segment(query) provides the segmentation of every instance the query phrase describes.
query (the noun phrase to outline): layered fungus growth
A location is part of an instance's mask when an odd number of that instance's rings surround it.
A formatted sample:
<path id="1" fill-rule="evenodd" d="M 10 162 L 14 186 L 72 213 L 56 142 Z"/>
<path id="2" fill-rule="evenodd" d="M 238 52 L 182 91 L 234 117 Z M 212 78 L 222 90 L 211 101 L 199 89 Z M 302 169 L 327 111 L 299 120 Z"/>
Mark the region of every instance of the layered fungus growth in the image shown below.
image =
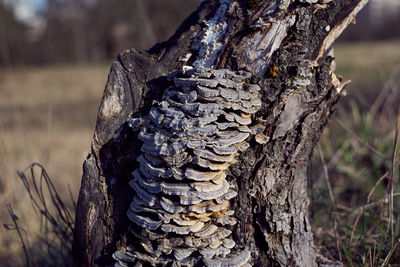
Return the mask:
<path id="1" fill-rule="evenodd" d="M 248 142 L 251 136 L 262 134 L 263 126 L 253 119 L 253 115 L 260 109 L 259 86 L 249 83 L 252 74 L 243 71 L 217 70 L 186 66 L 169 74 L 168 79 L 171 86 L 166 88 L 160 102 L 154 103 L 148 115 L 141 118 L 134 118 L 129 122 L 132 129 L 139 132 L 138 138 L 143 142 L 138 160 L 140 167 L 133 172 L 129 183 L 135 193 L 127 214 L 131 222 L 130 230 L 137 240 L 128 240 L 126 248 L 114 252 L 115 266 L 139 266 L 143 265 L 182 266 L 251 266 L 251 253 L 245 248 L 237 248 L 232 237 L 232 227 L 236 222 L 234 211 L 230 209 L 229 200 L 237 195 L 236 189 L 227 179 L 226 170 L 235 163 L 238 155 L 249 147 Z"/>

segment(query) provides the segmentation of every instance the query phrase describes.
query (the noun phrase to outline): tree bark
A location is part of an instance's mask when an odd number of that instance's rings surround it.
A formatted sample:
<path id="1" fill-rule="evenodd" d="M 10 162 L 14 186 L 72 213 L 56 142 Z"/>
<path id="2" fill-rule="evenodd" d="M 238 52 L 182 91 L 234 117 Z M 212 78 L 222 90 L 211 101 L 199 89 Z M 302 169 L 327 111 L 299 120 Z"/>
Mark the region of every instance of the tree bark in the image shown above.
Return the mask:
<path id="1" fill-rule="evenodd" d="M 334 0 L 324 5 L 312 0 L 248 1 L 221 0 L 217 1 L 203 1 L 197 10 L 184 21 L 177 31 L 168 41 L 156 45 L 148 51 L 138 52 L 133 49 L 123 51 L 112 65 L 99 111 L 91 151 L 83 166 L 83 175 L 76 214 L 74 238 L 75 266 L 109 265 L 113 263 L 111 256 L 114 251 L 126 244 L 128 223 L 126 213 L 133 195 L 128 184 L 131 172 L 137 167 L 136 158 L 140 152 L 140 142 L 127 125 L 129 118 L 147 115 L 153 100 L 159 100 L 166 85 L 166 74 L 184 64 L 218 69 L 245 70 L 253 74 L 253 81 L 261 87 L 263 105 L 256 117 L 265 121 L 266 143 L 262 145 L 251 140 L 251 146 L 228 171 L 228 178 L 238 189 L 239 195 L 230 202 L 238 222 L 234 228 L 234 239 L 238 247 L 250 249 L 252 266 L 324 266 L 336 264 L 318 256 L 313 243 L 313 236 L 308 218 L 307 178 L 306 171 L 313 148 L 326 124 L 335 104 L 340 98 L 341 83 L 331 71 L 333 59 L 328 53 L 334 41 L 368 0 Z"/>

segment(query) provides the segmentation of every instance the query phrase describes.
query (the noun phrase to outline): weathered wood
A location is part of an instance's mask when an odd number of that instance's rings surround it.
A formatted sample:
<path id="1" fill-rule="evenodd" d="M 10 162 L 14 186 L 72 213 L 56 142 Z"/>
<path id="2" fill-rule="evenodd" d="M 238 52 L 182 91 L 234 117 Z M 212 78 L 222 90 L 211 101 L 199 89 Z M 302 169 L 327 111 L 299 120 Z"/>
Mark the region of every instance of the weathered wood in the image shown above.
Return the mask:
<path id="1" fill-rule="evenodd" d="M 84 170 L 78 204 L 74 240 L 75 266 L 87 266 L 112 264 L 111 254 L 118 248 L 125 245 L 128 222 L 126 212 L 133 196 L 128 183 L 132 171 L 139 166 L 136 160 L 141 142 L 137 138 L 137 134 L 128 129 L 127 122 L 131 117 L 147 114 L 153 100 L 159 100 L 166 84 L 166 74 L 182 65 L 190 65 L 237 70 L 242 69 L 254 73 L 253 80 L 261 86 L 263 106 L 256 116 L 266 122 L 266 144 L 261 145 L 252 140 L 251 146 L 228 171 L 228 177 L 239 189 L 239 195 L 230 202 L 239 221 L 234 230 L 234 239 L 239 247 L 250 249 L 254 266 L 311 266 L 330 264 L 317 255 L 308 218 L 308 200 L 306 192 L 306 170 L 312 150 L 336 103 L 340 97 L 340 83 L 330 71 L 332 59 L 327 53 L 333 41 L 354 17 L 367 0 L 334 0 L 326 5 L 303 3 L 317 1 L 245 1 L 222 0 L 218 1 L 204 1 L 196 11 L 184 22 L 171 39 L 145 52 L 138 52 L 132 49 L 121 53 L 112 66 L 99 111 L 91 152 L 83 166 Z"/>

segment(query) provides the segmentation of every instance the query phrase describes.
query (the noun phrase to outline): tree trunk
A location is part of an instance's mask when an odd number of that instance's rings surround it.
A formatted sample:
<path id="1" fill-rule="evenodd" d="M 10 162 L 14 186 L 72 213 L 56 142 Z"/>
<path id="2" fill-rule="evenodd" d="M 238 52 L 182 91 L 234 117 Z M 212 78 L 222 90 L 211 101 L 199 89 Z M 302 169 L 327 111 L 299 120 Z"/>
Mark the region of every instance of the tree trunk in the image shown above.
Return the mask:
<path id="1" fill-rule="evenodd" d="M 251 252 L 250 264 L 254 266 L 313 266 L 335 264 L 319 256 L 313 244 L 313 236 L 308 218 L 308 206 L 306 169 L 313 149 L 338 99 L 343 86 L 332 72 L 333 59 L 329 53 L 332 44 L 368 0 L 340 0 L 324 1 L 310 0 L 252 1 L 216 0 L 203 2 L 183 23 L 170 39 L 144 52 L 138 52 L 133 49 L 122 52 L 112 66 L 99 110 L 91 151 L 83 166 L 83 175 L 76 214 L 74 241 L 75 266 L 113 265 L 112 253 L 133 241 L 127 233 L 129 222 L 126 213 L 132 200 L 133 193 L 128 184 L 132 172 L 138 165 L 136 159 L 140 152 L 140 144 L 137 134 L 128 127 L 129 118 L 147 115 L 154 99 L 159 101 L 167 84 L 166 74 L 184 65 L 189 65 L 217 69 L 244 70 L 252 73 L 252 82 L 259 85 L 263 104 L 256 117 L 264 122 L 264 142 L 250 141 L 251 147 L 241 154 L 227 172 L 228 179 L 238 190 L 238 195 L 229 201 L 238 221 L 233 230 L 233 238 L 238 248 L 245 248 Z"/>

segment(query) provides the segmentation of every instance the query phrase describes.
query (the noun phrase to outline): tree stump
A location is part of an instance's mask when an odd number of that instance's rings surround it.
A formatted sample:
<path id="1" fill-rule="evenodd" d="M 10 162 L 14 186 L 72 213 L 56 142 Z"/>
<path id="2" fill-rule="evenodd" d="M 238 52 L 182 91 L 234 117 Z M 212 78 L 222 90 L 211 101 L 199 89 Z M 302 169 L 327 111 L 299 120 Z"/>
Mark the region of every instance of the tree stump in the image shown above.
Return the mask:
<path id="1" fill-rule="evenodd" d="M 141 142 L 136 133 L 128 127 L 128 121 L 133 117 L 139 117 L 147 115 L 154 100 L 160 100 L 168 83 L 166 74 L 183 66 L 195 66 L 217 69 L 243 70 L 252 73 L 252 81 L 261 87 L 262 106 L 255 116 L 264 122 L 265 143 L 261 144 L 250 139 L 250 146 L 227 171 L 228 180 L 238 188 L 238 195 L 229 201 L 238 222 L 233 229 L 233 238 L 239 248 L 247 248 L 251 253 L 251 265 L 259 266 L 334 266 L 339 264 L 319 256 L 313 244 L 313 236 L 308 218 L 308 206 L 306 170 L 314 147 L 340 95 L 343 85 L 333 72 L 332 43 L 355 17 L 368 0 L 270 0 L 254 1 L 215 0 L 203 2 L 182 24 L 169 40 L 156 45 L 148 51 L 137 52 L 133 49 L 121 52 L 112 65 L 98 114 L 91 150 L 83 166 L 83 175 L 76 214 L 74 237 L 74 261 L 76 266 L 110 265 L 114 262 L 111 256 L 115 251 L 130 242 L 127 232 L 129 221 L 126 214 L 134 193 L 128 184 L 133 170 L 138 167 L 137 158 L 140 153 Z"/>

